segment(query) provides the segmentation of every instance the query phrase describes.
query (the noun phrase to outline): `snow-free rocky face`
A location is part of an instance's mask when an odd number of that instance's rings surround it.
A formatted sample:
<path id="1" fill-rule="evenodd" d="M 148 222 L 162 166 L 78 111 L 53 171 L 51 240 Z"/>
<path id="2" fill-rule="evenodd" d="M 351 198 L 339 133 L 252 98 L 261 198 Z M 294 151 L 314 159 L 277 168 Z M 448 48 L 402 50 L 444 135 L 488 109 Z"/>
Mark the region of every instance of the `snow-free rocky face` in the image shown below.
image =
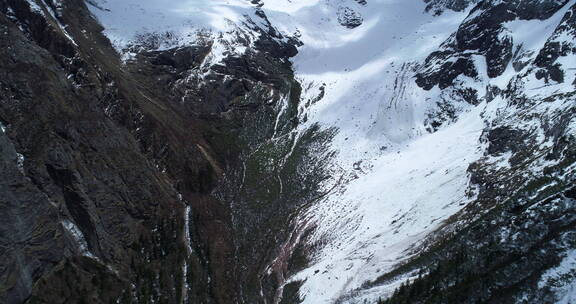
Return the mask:
<path id="1" fill-rule="evenodd" d="M 0 0 L 0 303 L 572 303 L 576 301 L 576 89 L 576 2 L 572 0 L 226 0 Z"/>

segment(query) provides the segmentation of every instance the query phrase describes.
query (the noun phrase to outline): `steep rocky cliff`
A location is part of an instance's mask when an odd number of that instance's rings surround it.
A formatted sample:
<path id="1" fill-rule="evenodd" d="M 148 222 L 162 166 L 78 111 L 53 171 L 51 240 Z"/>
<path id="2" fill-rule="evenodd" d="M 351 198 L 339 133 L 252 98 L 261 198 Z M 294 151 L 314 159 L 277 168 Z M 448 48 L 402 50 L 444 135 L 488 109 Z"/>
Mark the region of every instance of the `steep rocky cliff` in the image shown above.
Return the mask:
<path id="1" fill-rule="evenodd" d="M 235 190 L 224 189 L 224 175 L 240 166 L 242 154 L 271 135 L 273 130 L 262 130 L 260 136 L 247 132 L 258 119 L 267 125 L 281 96 L 297 89 L 286 58 L 295 53 L 295 46 L 275 42 L 264 32 L 255 42 L 262 45 L 260 53 L 251 52 L 240 58 L 227 58 L 222 64 L 207 67 L 213 72 L 205 77 L 194 72 L 213 48 L 213 41 L 161 51 L 139 46 L 137 57 L 123 63 L 83 1 L 15 1 L 0 2 L 2 29 L 1 79 L 2 167 L 1 276 L 1 298 L 4 303 L 87 303 L 138 302 L 232 303 L 240 301 L 245 271 L 238 268 L 235 228 L 230 203 L 213 193 L 218 186 L 224 195 L 235 195 Z M 200 88 L 196 76 L 208 79 Z M 242 227 L 256 224 L 248 220 Z"/>

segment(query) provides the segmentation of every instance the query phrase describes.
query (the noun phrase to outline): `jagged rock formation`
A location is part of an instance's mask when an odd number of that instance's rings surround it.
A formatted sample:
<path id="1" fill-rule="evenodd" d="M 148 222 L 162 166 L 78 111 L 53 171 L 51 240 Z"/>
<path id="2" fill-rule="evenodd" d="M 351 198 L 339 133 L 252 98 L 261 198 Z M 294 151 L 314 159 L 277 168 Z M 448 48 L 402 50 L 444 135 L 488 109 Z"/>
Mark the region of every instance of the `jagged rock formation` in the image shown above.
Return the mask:
<path id="1" fill-rule="evenodd" d="M 337 14 L 338 18 L 338 21 L 341 25 L 351 29 L 355 28 L 361 25 L 363 21 L 363 19 L 361 15 L 352 9 L 348 7 L 340 7 Z"/>

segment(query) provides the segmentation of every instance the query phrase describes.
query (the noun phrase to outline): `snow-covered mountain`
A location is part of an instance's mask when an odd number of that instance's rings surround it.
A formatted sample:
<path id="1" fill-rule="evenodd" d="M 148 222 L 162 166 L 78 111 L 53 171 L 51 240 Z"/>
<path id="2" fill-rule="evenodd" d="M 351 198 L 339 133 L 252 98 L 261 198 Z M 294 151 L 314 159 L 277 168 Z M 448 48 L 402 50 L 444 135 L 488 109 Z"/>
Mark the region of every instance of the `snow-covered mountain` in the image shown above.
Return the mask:
<path id="1" fill-rule="evenodd" d="M 59 301 L 106 303 L 566 303 L 576 302 L 576 196 L 574 187 L 576 151 L 576 0 L 177 0 L 7 0 L 0 3 L 2 41 L 1 66 L 0 149 L 6 183 L 0 185 L 7 222 L 0 224 L 0 292 L 8 303 L 55 303 Z"/>

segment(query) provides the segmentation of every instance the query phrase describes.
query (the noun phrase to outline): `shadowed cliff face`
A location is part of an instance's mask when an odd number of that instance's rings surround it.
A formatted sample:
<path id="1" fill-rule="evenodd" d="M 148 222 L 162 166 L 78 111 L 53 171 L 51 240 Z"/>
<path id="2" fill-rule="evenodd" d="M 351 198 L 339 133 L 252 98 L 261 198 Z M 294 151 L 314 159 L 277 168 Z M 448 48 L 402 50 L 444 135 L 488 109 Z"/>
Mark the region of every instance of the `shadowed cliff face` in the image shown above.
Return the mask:
<path id="1" fill-rule="evenodd" d="M 0 272 L 2 301 L 8 303 L 81 303 L 110 303 L 120 299 L 125 302 L 204 303 L 233 303 L 238 297 L 233 253 L 234 247 L 229 205 L 209 195 L 223 173 L 224 160 L 233 162 L 236 155 L 234 145 L 223 144 L 220 151 L 214 151 L 210 142 L 220 140 L 218 114 L 205 120 L 196 113 L 215 107 L 209 99 L 200 107 L 184 106 L 175 102 L 169 90 L 155 89 L 157 74 L 164 72 L 169 77 L 178 77 L 169 64 L 185 69 L 191 69 L 196 62 L 188 57 L 180 64 L 173 53 L 156 54 L 157 63 L 150 63 L 143 59 L 132 63 L 140 69 L 150 69 L 150 74 L 123 69 L 116 53 L 100 32 L 101 28 L 90 16 L 83 1 L 64 1 L 55 19 L 49 12 L 56 9 L 52 2 L 37 3 L 40 10 L 24 1 L 8 1 L 0 4 L 1 41 L 0 120 L 2 210 L 3 218 L 0 224 Z M 247 88 L 235 90 L 214 89 L 221 103 L 246 94 Z M 203 48 L 190 50 L 188 56 L 202 56 Z M 232 71 L 244 72 L 244 66 L 228 68 Z"/>
<path id="2" fill-rule="evenodd" d="M 279 301 L 282 295 L 281 287 L 292 270 L 286 269 L 294 251 L 284 252 L 286 247 L 294 246 L 295 219 L 304 208 L 322 196 L 319 185 L 326 177 L 325 166 L 329 159 L 326 146 L 334 131 L 313 128 L 300 135 L 292 131 L 299 125 L 298 114 L 302 88 L 294 78 L 290 63 L 285 59 L 295 54 L 295 47 L 291 43 L 279 43 L 277 34 L 254 28 L 261 36 L 243 56 L 230 56 L 207 68 L 195 60 L 182 60 L 182 53 L 195 52 L 189 59 L 206 57 L 216 41 L 206 41 L 198 46 L 162 51 L 143 51 L 125 64 L 139 82 L 169 96 L 171 103 L 192 117 L 198 117 L 204 126 L 209 126 L 203 136 L 212 152 L 210 158 L 221 175 L 210 190 L 210 199 L 196 212 L 192 211 L 192 219 L 208 226 L 198 231 L 199 241 L 212 243 L 214 237 L 221 235 L 233 239 L 228 243 L 220 243 L 208 249 L 207 263 L 215 268 L 211 278 L 216 282 L 224 282 L 235 289 L 228 291 L 236 297 L 227 299 L 221 303 L 264 303 L 268 301 Z M 227 215 L 226 222 L 218 215 L 220 211 Z M 222 210 L 215 209 L 218 204 L 224 206 Z M 240 37 L 237 43 L 246 43 Z"/>
<path id="3" fill-rule="evenodd" d="M 9 165 L 19 170 L 2 171 L 6 189 L 2 208 L 14 215 L 10 221 L 2 221 L 2 294 L 7 303 L 32 302 L 59 303 L 80 301 L 108 303 L 122 297 L 142 300 L 155 298 L 167 301 L 180 301 L 182 297 L 182 268 L 189 258 L 184 255 L 184 199 L 195 202 L 202 199 L 179 198 L 179 192 L 202 197 L 216 176 L 212 166 L 196 146 L 202 143 L 201 133 L 191 120 L 187 122 L 164 101 L 145 89 L 119 69 L 120 63 L 105 38 L 99 35 L 100 28 L 89 15 L 82 1 L 66 1 L 57 20 L 48 16 L 51 8 L 43 6 L 37 12 L 24 1 L 9 1 L 2 9 L 2 86 L 0 118 L 5 128 L 3 146 Z M 206 283 L 208 270 L 198 262 L 190 261 L 191 267 L 199 268 L 197 281 Z M 161 159 L 161 152 L 168 154 L 181 153 L 185 158 Z M 182 172 L 169 171 L 165 168 L 182 167 Z M 68 24 L 65 34 L 57 22 Z M 198 297 L 208 297 L 206 291 L 198 290 Z M 158 290 L 174 290 L 160 295 Z M 16 156 L 18 162 L 9 162 Z"/>
<path id="4" fill-rule="evenodd" d="M 281 206 L 273 205 L 266 216 L 256 206 L 244 208 L 246 197 L 238 177 L 247 174 L 245 163 L 261 144 L 269 141 L 284 125 L 286 130 L 296 123 L 288 112 L 278 126 L 277 113 L 281 99 L 293 93 L 292 108 L 298 105 L 299 90 L 286 57 L 296 54 L 294 45 L 278 43 L 270 33 L 262 32 L 256 43 L 259 49 L 240 58 L 226 58 L 223 63 L 212 67 L 207 80 L 191 76 L 211 49 L 213 43 L 208 40 L 195 46 L 159 51 L 140 50 L 137 56 L 123 64 L 82 1 L 12 1 L 0 2 L 0 98 L 1 206 L 3 219 L 0 223 L 0 297 L 4 303 L 153 303 L 228 303 L 261 301 L 259 280 L 276 247 L 287 237 L 282 227 L 288 226 L 287 215 L 298 207 L 285 200 Z M 260 177 L 247 181 L 253 190 Z M 298 165 L 293 164 L 286 174 L 295 174 Z M 264 297 L 274 297 L 273 287 Z M 292 138 L 285 146 L 297 146 Z M 282 231 L 268 231 L 262 225 Z M 253 250 L 265 246 L 271 251 Z"/>

